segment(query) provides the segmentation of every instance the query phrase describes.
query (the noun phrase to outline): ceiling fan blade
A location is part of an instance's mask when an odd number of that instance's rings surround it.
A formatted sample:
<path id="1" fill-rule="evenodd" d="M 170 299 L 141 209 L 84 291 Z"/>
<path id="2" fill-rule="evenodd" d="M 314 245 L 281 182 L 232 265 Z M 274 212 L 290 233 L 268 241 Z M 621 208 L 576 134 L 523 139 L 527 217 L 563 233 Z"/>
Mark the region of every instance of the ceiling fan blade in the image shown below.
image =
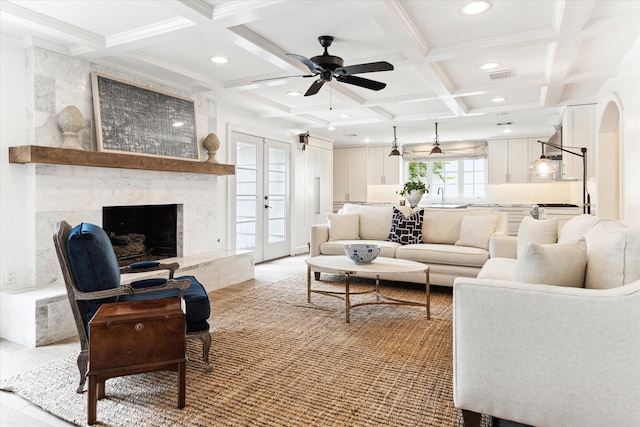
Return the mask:
<path id="1" fill-rule="evenodd" d="M 337 76 L 336 79 L 341 82 L 358 86 L 373 90 L 378 91 L 386 87 L 386 83 L 384 83 L 356 76 L 347 75 L 345 76 Z"/>
<path id="2" fill-rule="evenodd" d="M 300 62 L 309 68 L 309 69 L 312 73 L 316 74 L 322 71 L 322 69 L 316 64 L 309 59 L 303 56 L 295 54 L 287 53 L 286 55 Z"/>
<path id="3" fill-rule="evenodd" d="M 291 78 L 304 77 L 302 78 L 314 77 L 317 75 L 315 74 L 308 74 L 306 75 L 300 75 L 286 76 L 269 78 L 254 80 L 253 79 L 252 83 L 256 83 L 268 81 L 272 81 L 286 79 Z"/>
<path id="4" fill-rule="evenodd" d="M 324 80 L 320 79 L 318 79 L 312 84 L 304 95 L 305 96 L 309 96 L 317 94 L 319 90 L 320 90 L 324 83 Z"/>
<path id="5" fill-rule="evenodd" d="M 346 75 L 350 75 L 354 74 L 394 70 L 393 65 L 385 61 L 380 61 L 378 62 L 367 63 L 335 68 L 334 73 L 335 76 Z"/>

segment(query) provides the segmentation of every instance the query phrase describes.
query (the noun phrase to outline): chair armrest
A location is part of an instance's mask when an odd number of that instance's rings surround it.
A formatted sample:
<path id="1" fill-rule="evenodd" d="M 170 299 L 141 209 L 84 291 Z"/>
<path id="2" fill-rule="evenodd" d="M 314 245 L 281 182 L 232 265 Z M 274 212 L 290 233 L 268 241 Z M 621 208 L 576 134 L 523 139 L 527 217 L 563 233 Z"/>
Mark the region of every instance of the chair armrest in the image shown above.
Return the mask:
<path id="1" fill-rule="evenodd" d="M 495 234 L 491 236 L 489 243 L 489 254 L 490 258 L 511 258 L 515 259 L 517 256 L 517 236 L 508 236 Z"/>
<path id="2" fill-rule="evenodd" d="M 136 263 L 126 266 L 120 267 L 120 273 L 122 274 L 139 273 L 155 271 L 160 271 L 165 270 L 169 271 L 169 278 L 173 278 L 176 270 L 180 268 L 178 263 L 170 263 L 166 264 L 155 261 L 147 261 L 145 262 L 140 262 Z"/>
<path id="3" fill-rule="evenodd" d="M 329 238 L 329 228 L 328 224 L 316 224 L 311 226 L 310 247 L 310 256 L 317 256 L 322 254 L 320 248 L 321 244 L 327 242 Z"/>
<path id="4" fill-rule="evenodd" d="M 564 287 L 484 279 L 456 278 L 453 291 L 454 311 L 453 316 L 454 402 L 456 407 L 531 425 L 593 426 L 597 425 L 640 426 L 640 293 L 640 281 L 616 288 L 604 290 Z"/>
<path id="5" fill-rule="evenodd" d="M 135 288 L 128 284 L 124 284 L 117 288 L 103 290 L 90 292 L 85 292 L 74 289 L 73 292 L 76 300 L 94 300 L 117 296 L 140 294 L 161 290 L 172 289 L 178 289 L 181 298 L 185 289 L 189 288 L 192 284 L 191 280 L 187 279 L 182 279 L 178 280 L 172 279 L 167 279 L 162 285 L 145 287 L 143 288 Z"/>

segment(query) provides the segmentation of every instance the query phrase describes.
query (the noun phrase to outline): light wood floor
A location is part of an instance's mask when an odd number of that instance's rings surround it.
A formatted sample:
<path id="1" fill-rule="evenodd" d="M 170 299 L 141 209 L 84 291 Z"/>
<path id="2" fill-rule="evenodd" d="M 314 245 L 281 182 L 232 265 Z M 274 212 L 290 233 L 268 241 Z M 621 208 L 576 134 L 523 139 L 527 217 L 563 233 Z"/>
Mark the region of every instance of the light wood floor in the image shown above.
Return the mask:
<path id="1" fill-rule="evenodd" d="M 79 348 L 77 338 L 71 338 L 50 345 L 34 348 L 21 345 L 5 340 L 0 340 L 0 378 L 6 378 L 35 368 L 48 362 L 77 352 Z M 255 270 L 255 279 L 212 292 L 211 297 L 218 299 L 237 294 L 256 287 L 264 286 L 277 281 L 306 272 L 305 255 L 283 258 L 268 262 L 257 264 Z M 0 391 L 0 426 L 4 427 L 13 426 L 28 426 L 32 427 L 47 426 L 68 426 L 72 425 L 40 409 L 34 405 L 10 392 Z"/>

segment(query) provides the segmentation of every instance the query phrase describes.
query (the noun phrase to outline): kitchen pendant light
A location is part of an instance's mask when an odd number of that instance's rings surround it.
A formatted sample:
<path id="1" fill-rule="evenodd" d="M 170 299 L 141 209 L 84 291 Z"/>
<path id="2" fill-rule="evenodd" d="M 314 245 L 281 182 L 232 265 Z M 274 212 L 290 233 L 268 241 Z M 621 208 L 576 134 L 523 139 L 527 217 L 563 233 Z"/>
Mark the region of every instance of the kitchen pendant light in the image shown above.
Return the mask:
<path id="1" fill-rule="evenodd" d="M 392 149 L 390 153 L 389 152 L 389 157 L 394 156 L 400 156 L 401 154 L 398 148 L 396 133 L 396 126 L 393 126 L 394 134 L 394 140 L 392 145 Z"/>
<path id="2" fill-rule="evenodd" d="M 438 142 L 439 138 L 438 131 L 438 124 L 436 121 L 435 126 L 435 136 L 434 145 L 432 149 L 429 154 L 431 155 L 434 154 L 444 154 L 444 153 L 440 147 Z"/>

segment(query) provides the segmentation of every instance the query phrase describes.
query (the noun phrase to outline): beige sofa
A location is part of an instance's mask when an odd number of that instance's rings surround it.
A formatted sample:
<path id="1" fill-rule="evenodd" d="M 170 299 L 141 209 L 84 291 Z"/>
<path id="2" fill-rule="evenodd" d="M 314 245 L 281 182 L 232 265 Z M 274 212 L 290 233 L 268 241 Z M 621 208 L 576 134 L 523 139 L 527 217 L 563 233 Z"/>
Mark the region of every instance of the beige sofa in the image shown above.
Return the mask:
<path id="1" fill-rule="evenodd" d="M 345 204 L 338 214 L 327 214 L 328 220 L 326 224 L 313 225 L 311 231 L 310 255 L 344 255 L 344 245 L 354 243 L 367 243 L 376 244 L 381 247 L 380 256 L 411 260 L 426 263 L 430 268 L 430 282 L 435 285 L 452 286 L 456 277 L 475 277 L 489 257 L 489 241 L 493 235 L 508 235 L 508 219 L 506 213 L 493 211 L 489 209 L 424 209 L 423 220 L 420 229 L 421 233 L 413 233 L 421 237 L 418 243 L 404 244 L 387 240 L 391 230 L 394 207 Z M 381 276 L 381 279 L 424 283 L 424 273 L 407 273 L 399 275 Z M 404 216 L 411 215 L 412 209 L 408 207 L 398 207 Z M 320 276 L 316 272 L 316 280 Z"/>
<path id="2" fill-rule="evenodd" d="M 588 215 L 582 215 L 567 222 L 558 233 L 554 221 L 523 220 L 517 238 L 494 238 L 491 250 L 504 256 L 489 259 L 476 278 L 457 278 L 454 284 L 454 404 L 466 414 L 466 425 L 479 425 L 479 414 L 486 414 L 529 425 L 574 427 L 605 426 L 640 426 L 640 229 L 628 227 L 621 222 L 605 220 Z"/>

